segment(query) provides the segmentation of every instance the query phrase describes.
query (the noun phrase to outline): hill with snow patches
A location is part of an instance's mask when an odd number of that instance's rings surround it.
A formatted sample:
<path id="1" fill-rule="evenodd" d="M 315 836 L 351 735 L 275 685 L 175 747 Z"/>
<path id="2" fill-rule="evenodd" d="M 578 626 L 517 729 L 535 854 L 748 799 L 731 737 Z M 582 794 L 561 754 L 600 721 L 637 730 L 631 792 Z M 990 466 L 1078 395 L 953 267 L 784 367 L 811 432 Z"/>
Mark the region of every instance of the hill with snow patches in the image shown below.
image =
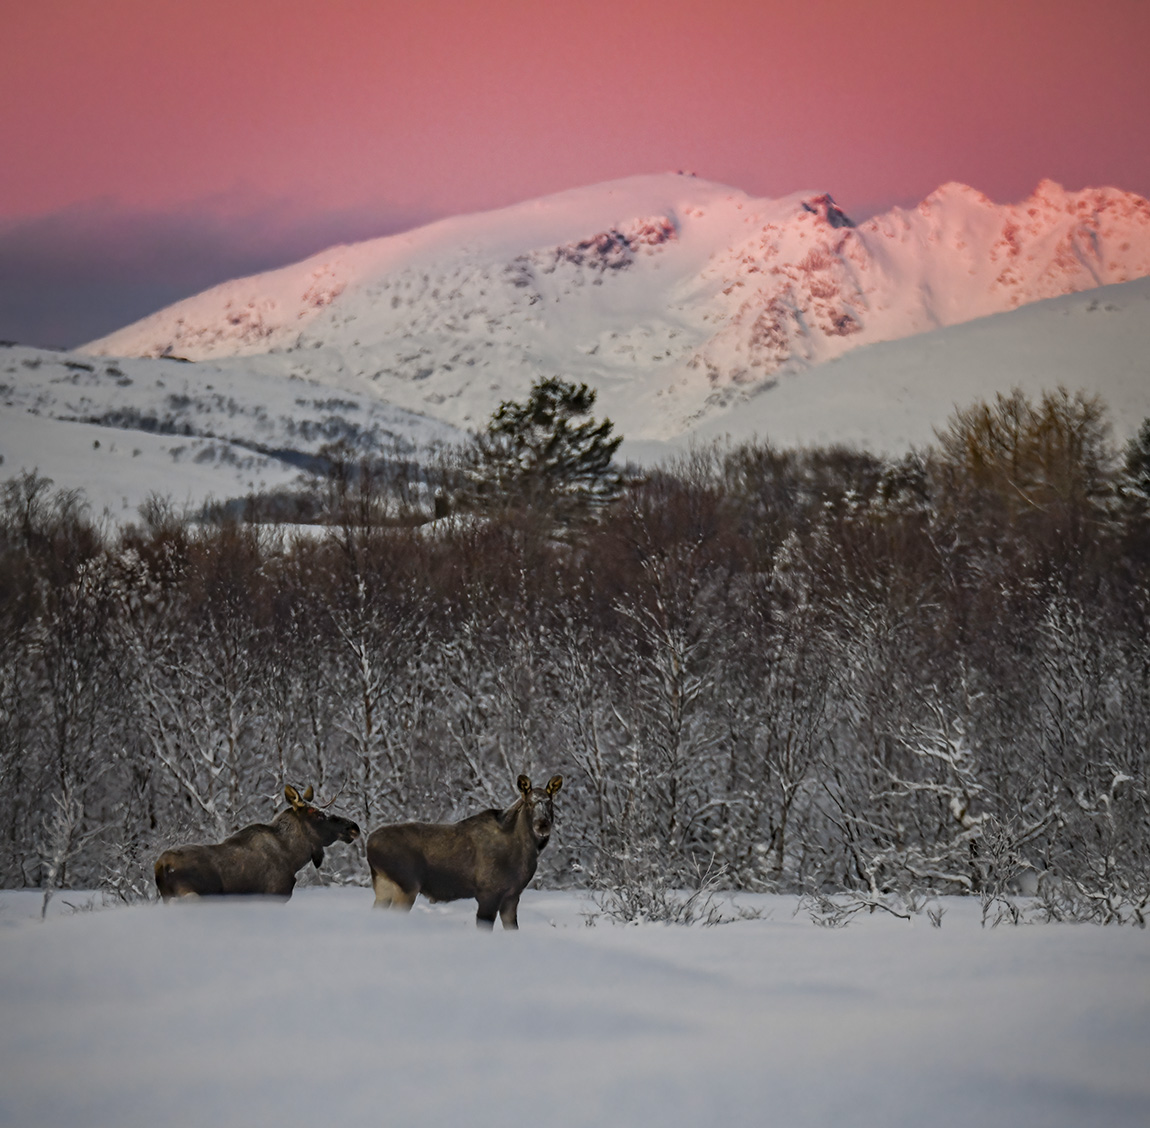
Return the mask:
<path id="1" fill-rule="evenodd" d="M 350 451 L 418 462 L 435 448 L 460 442 L 466 436 L 455 428 L 382 402 L 375 396 L 342 391 L 309 380 L 168 360 L 121 358 L 112 361 L 11 345 L 0 352 L 0 481 L 29 469 L 51 478 L 58 488 L 82 489 L 94 512 L 120 520 L 135 520 L 138 508 L 152 493 L 169 499 L 179 508 L 193 510 L 211 498 L 218 501 L 288 487 L 312 466 L 326 444 L 342 443 Z"/>
<path id="2" fill-rule="evenodd" d="M 764 435 L 781 442 L 849 441 L 887 450 L 927 441 L 955 405 L 1014 387 L 1088 387 L 1110 402 L 1121 426 L 1150 414 L 1150 288 L 1139 280 L 1150 274 L 1150 202 L 1114 188 L 1067 191 L 1046 180 L 1022 203 L 1000 206 L 964 185 L 946 184 L 913 209 L 896 209 L 855 226 L 827 194 L 801 193 L 769 201 L 683 174 L 642 176 L 574 190 L 483 214 L 448 219 L 405 234 L 334 248 L 298 264 L 219 286 L 174 305 L 69 355 L 13 349 L 1 365 L 4 473 L 12 473 L 21 413 L 37 412 L 22 442 L 47 456 L 54 439 L 31 434 L 53 418 L 78 426 L 127 426 L 142 417 L 168 425 L 249 462 L 221 488 L 287 476 L 316 445 L 298 441 L 303 430 L 365 425 L 417 448 L 481 427 L 502 400 L 521 397 L 541 374 L 588 382 L 599 391 L 598 409 L 629 439 L 623 453 L 649 462 L 699 439 Z M 207 465 L 213 457 L 184 443 L 184 467 Z"/>

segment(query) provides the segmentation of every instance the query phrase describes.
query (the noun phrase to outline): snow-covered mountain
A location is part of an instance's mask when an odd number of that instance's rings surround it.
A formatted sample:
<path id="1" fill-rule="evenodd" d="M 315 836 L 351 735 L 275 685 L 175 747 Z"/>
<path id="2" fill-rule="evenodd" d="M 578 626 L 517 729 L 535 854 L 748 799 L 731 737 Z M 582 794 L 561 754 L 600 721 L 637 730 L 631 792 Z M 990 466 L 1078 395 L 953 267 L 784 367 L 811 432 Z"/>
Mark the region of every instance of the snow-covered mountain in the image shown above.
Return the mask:
<path id="1" fill-rule="evenodd" d="M 295 376 L 367 394 L 461 427 L 479 426 L 501 400 L 521 395 L 541 373 L 587 381 L 600 391 L 600 407 L 633 440 L 676 440 L 704 423 L 709 427 L 781 378 L 875 342 L 895 340 L 1061 295 L 1150 275 L 1150 202 L 1110 187 L 1070 192 L 1047 180 L 1023 203 L 1000 206 L 962 184 L 946 184 L 912 210 L 896 209 L 855 226 L 827 194 L 803 193 L 768 201 L 684 174 L 637 177 L 574 190 L 481 215 L 452 218 L 406 234 L 335 248 L 290 267 L 217 286 L 85 347 L 89 355 L 179 357 L 271 375 Z"/>
<path id="2" fill-rule="evenodd" d="M 1067 193 L 1047 182 L 1025 203 L 1004 208 L 961 186 L 946 186 L 911 211 L 896 210 L 854 227 L 825 195 L 803 194 L 768 202 L 686 176 L 668 175 L 606 184 L 328 252 L 307 262 L 209 290 L 74 353 L 0 347 L 0 480 L 34 468 L 64 488 L 82 487 L 97 512 L 128 520 L 151 491 L 189 505 L 290 485 L 327 442 L 413 461 L 483 425 L 501 400 L 520 397 L 540 374 L 587 380 L 601 393 L 595 413 L 610 417 L 626 437 L 621 456 L 647 464 L 711 439 L 764 437 L 783 445 L 847 442 L 894 454 L 929 441 L 954 408 L 1019 386 L 1033 395 L 1060 384 L 1101 394 L 1123 439 L 1150 415 L 1150 276 L 1150 204 L 1113 188 Z"/>

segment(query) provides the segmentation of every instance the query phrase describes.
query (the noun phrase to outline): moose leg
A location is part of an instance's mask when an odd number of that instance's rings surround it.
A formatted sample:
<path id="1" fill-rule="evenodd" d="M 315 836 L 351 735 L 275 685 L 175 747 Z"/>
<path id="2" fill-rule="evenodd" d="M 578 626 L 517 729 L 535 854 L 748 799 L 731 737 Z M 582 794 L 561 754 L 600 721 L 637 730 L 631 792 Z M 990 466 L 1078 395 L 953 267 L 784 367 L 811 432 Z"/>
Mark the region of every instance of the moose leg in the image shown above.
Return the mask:
<path id="1" fill-rule="evenodd" d="M 519 893 L 506 897 L 500 906 L 499 913 L 504 930 L 518 930 L 517 915 L 517 908 L 519 900 Z"/>
<path id="2" fill-rule="evenodd" d="M 167 873 L 163 882 L 157 882 L 160 894 L 165 903 L 175 900 L 199 899 L 200 891 L 191 883 L 185 880 L 179 875 Z"/>
<path id="3" fill-rule="evenodd" d="M 180 888 L 164 897 L 164 902 L 167 903 L 171 902 L 192 901 L 201 899 L 200 894 L 194 890 L 185 888 Z"/>
<path id="4" fill-rule="evenodd" d="M 477 927 L 482 930 L 493 930 L 495 919 L 499 906 L 498 898 L 485 897 L 478 900 L 478 908 L 476 920 Z"/>
<path id="5" fill-rule="evenodd" d="M 373 870 L 372 875 L 373 888 L 375 893 L 374 907 L 381 908 L 394 908 L 406 911 L 410 910 L 417 896 L 417 891 L 406 892 L 395 882 L 382 872 Z"/>

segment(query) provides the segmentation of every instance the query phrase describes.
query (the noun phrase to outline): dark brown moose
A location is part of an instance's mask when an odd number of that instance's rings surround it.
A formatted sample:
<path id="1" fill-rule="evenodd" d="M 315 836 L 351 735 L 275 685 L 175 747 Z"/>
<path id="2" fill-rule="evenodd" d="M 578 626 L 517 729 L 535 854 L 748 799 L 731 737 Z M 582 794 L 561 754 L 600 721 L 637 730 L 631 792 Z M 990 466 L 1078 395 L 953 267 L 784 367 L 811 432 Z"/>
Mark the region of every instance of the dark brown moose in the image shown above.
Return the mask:
<path id="1" fill-rule="evenodd" d="M 163 852 L 155 863 L 155 883 L 165 903 L 175 897 L 235 895 L 263 895 L 290 899 L 298 873 L 310 860 L 318 869 L 324 859 L 324 848 L 338 840 L 351 843 L 361 832 L 353 821 L 324 812 L 311 804 L 313 790 L 310 786 L 301 794 L 289 784 L 283 792 L 290 805 L 268 824 L 255 824 L 244 828 L 218 844 L 183 846 Z"/>
<path id="2" fill-rule="evenodd" d="M 519 799 L 506 810 L 490 809 L 452 824 L 409 823 L 383 826 L 367 837 L 367 853 L 375 894 L 375 906 L 410 910 L 419 892 L 434 902 L 470 898 L 478 900 L 477 926 L 492 929 L 497 912 L 505 929 L 517 929 L 517 907 L 521 893 L 535 873 L 539 854 L 548 843 L 554 820 L 553 798 L 562 785 L 562 777 L 556 774 L 544 789 L 534 789 L 526 775 L 518 777 Z"/>

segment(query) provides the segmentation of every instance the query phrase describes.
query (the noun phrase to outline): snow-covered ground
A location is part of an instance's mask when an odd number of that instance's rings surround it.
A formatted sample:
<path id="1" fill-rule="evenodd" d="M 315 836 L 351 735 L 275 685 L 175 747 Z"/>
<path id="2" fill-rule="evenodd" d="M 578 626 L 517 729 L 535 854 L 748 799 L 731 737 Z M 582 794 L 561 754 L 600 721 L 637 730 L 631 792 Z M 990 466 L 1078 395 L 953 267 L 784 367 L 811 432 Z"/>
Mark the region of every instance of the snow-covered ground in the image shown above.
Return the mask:
<path id="1" fill-rule="evenodd" d="M 22 1126 L 379 1125 L 707 1126 L 712 1125 L 1070 1128 L 1144 1126 L 1150 1117 L 1150 938 L 1139 929 L 1057 925 L 980 928 L 978 902 L 946 900 L 941 929 L 880 914 L 835 931 L 814 927 L 790 897 L 740 897 L 762 917 L 714 927 L 586 925 L 593 904 L 573 893 L 526 892 L 519 934 L 479 934 L 469 903 L 419 907 L 409 916 L 371 911 L 369 890 L 305 887 L 287 904 L 215 903 L 70 911 L 87 898 L 61 892 L 42 923 L 37 892 L 0 892 L 0 1124 Z"/>

